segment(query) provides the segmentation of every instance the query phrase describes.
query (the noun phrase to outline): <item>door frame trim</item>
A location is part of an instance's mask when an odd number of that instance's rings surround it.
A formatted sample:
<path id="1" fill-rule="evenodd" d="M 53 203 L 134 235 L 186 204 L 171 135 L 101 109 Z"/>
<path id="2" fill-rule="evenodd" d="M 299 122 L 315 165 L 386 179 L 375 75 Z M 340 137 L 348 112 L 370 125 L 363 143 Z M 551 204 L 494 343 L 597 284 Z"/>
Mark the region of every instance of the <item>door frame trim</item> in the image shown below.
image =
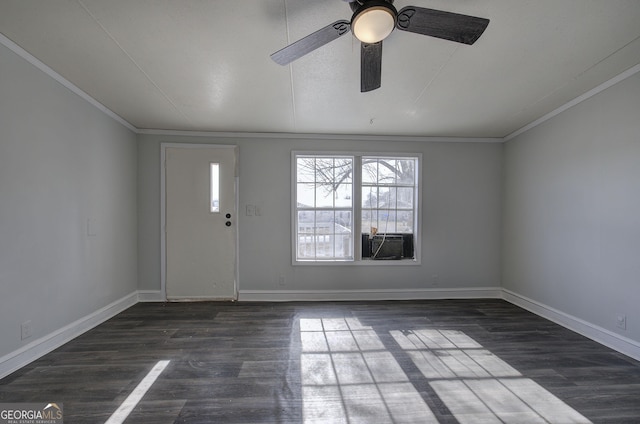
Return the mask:
<path id="1" fill-rule="evenodd" d="M 220 148 L 235 149 L 235 201 L 236 213 L 239 217 L 239 199 L 238 146 L 235 144 L 200 144 L 190 143 L 160 142 L 160 201 L 161 223 L 160 227 L 161 243 L 161 256 L 160 260 L 161 268 L 161 287 L 160 291 L 164 301 L 167 301 L 166 280 L 166 213 L 166 152 L 167 148 L 203 149 Z M 234 295 L 233 299 L 219 299 L 236 301 L 238 299 L 239 287 L 239 283 L 238 279 L 239 273 L 239 219 L 236 219 L 235 231 L 236 243 L 234 278 Z M 202 299 L 192 299 L 195 300 L 204 300 Z"/>

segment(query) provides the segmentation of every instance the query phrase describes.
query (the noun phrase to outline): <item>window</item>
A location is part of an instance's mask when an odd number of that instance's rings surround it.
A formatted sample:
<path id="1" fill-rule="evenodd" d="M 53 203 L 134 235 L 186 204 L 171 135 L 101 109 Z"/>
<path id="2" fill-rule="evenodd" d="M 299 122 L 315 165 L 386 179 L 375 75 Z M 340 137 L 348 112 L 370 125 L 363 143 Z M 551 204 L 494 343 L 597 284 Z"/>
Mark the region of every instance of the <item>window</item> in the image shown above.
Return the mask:
<path id="1" fill-rule="evenodd" d="M 297 156 L 296 161 L 296 251 L 296 260 L 353 260 L 353 185 L 352 181 L 353 157 Z"/>
<path id="2" fill-rule="evenodd" d="M 404 156 L 357 154 L 345 155 L 294 153 L 294 262 L 373 262 L 390 259 L 415 261 L 417 256 L 418 189 L 419 156 Z"/>
<path id="3" fill-rule="evenodd" d="M 220 207 L 219 200 L 220 202 L 219 193 L 220 188 L 219 183 L 219 163 L 211 163 L 210 166 L 210 213 L 220 213 Z"/>

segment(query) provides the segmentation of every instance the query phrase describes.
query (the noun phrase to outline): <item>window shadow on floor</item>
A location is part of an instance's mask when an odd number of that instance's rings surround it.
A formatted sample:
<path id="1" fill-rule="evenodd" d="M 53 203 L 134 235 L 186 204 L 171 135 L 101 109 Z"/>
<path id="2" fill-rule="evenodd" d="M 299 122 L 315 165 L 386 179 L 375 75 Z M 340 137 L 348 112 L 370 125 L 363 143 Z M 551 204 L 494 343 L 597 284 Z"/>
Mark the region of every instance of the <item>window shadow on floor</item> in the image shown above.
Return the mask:
<path id="1" fill-rule="evenodd" d="M 462 424 L 497 423 L 590 423 L 590 421 L 530 378 L 526 377 L 463 331 L 429 327 L 380 331 L 361 323 L 357 318 L 299 318 L 300 347 L 300 367 L 304 423 L 406 423 L 426 423 L 457 422 Z"/>

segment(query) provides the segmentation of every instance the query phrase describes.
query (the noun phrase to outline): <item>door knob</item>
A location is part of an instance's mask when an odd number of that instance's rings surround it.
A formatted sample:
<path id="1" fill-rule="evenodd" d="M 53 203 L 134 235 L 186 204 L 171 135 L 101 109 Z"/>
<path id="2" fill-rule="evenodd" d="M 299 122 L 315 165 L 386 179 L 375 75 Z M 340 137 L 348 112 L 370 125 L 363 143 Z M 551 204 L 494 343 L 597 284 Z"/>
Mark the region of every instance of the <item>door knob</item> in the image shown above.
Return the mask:
<path id="1" fill-rule="evenodd" d="M 227 219 L 230 219 L 231 218 L 231 214 L 229 213 L 228 213 L 225 215 Z"/>
<path id="2" fill-rule="evenodd" d="M 228 221 L 224 224 L 228 227 L 231 226 L 231 222 L 229 221 Z"/>

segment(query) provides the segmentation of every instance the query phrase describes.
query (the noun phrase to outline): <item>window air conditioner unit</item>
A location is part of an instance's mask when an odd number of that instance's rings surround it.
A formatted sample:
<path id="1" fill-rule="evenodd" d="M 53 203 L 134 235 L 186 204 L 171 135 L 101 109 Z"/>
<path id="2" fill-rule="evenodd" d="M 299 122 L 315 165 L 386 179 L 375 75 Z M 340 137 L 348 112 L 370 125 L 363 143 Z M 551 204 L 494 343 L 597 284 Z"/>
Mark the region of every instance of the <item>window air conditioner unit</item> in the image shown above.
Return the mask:
<path id="1" fill-rule="evenodd" d="M 396 233 L 378 234 L 372 237 L 370 234 L 362 233 L 362 257 L 375 260 L 404 259 L 414 259 L 414 255 L 413 234 L 409 233 Z M 375 251 L 379 252 L 374 257 Z"/>
<path id="2" fill-rule="evenodd" d="M 400 235 L 377 235 L 373 237 L 371 244 L 371 258 L 375 260 L 397 260 L 403 258 L 403 237 Z"/>

